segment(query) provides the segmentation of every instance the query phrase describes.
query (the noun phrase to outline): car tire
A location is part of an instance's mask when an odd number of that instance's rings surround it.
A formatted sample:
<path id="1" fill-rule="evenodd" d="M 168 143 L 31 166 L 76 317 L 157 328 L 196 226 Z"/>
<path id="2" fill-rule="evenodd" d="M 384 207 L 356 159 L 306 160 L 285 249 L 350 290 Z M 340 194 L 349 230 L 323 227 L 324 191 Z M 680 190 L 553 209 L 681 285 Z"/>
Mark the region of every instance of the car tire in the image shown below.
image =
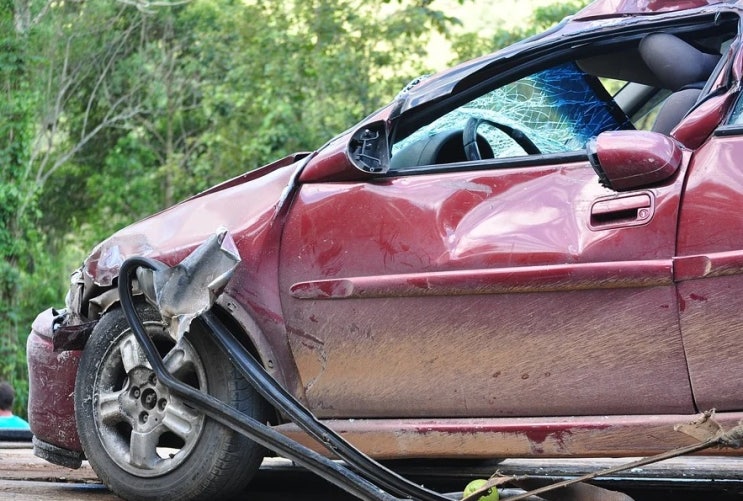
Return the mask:
<path id="1" fill-rule="evenodd" d="M 244 489 L 259 467 L 265 452 L 263 447 L 198 412 L 168 390 L 155 377 L 120 308 L 116 308 L 102 316 L 88 341 L 78 369 L 75 390 L 75 410 L 79 435 L 86 457 L 101 480 L 116 494 L 127 500 L 192 500 L 230 496 Z M 170 372 L 179 379 L 210 394 L 256 419 L 267 422 L 268 405 L 242 377 L 205 332 L 194 323 L 191 331 L 177 345 L 168 334 L 158 313 L 150 305 L 138 304 L 138 313 Z"/>

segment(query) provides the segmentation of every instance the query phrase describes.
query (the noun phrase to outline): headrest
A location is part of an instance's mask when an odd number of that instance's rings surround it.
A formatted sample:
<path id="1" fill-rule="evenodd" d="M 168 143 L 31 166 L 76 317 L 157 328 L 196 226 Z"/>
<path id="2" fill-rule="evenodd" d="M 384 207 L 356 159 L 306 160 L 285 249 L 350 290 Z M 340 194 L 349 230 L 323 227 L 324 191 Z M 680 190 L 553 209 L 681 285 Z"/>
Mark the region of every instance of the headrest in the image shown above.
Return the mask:
<path id="1" fill-rule="evenodd" d="M 676 91 L 688 85 L 706 81 L 709 77 L 720 59 L 720 55 L 703 52 L 674 35 L 665 33 L 655 33 L 646 36 L 640 43 L 639 50 L 641 58 L 665 88 Z"/>

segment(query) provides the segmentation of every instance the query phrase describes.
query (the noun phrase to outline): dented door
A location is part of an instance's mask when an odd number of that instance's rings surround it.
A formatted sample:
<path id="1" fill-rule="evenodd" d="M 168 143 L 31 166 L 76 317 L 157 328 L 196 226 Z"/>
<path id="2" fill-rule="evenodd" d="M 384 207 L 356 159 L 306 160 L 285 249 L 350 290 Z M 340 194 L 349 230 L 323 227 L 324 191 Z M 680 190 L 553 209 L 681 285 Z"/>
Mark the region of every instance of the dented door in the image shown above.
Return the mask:
<path id="1" fill-rule="evenodd" d="M 679 329 L 672 266 L 681 179 L 666 187 L 627 193 L 621 196 L 602 187 L 586 160 L 567 160 L 560 164 L 513 167 L 495 161 L 491 170 L 420 174 L 361 182 L 305 184 L 299 191 L 287 219 L 281 249 L 281 292 L 289 339 L 310 407 L 321 417 L 412 417 L 585 415 L 693 412 L 693 405 Z"/>

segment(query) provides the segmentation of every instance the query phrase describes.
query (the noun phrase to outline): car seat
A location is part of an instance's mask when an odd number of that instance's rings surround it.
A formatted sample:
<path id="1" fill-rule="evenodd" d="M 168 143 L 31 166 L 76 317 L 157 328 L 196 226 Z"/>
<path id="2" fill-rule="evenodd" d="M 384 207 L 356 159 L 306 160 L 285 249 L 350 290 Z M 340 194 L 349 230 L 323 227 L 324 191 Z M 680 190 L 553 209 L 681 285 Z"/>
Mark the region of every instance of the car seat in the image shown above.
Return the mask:
<path id="1" fill-rule="evenodd" d="M 674 35 L 666 33 L 655 33 L 647 36 L 640 42 L 639 49 L 640 56 L 664 88 L 672 91 L 671 95 L 664 101 L 652 126 L 653 131 L 669 134 L 683 118 L 695 105 L 707 80 L 711 75 L 721 56 L 704 52 Z"/>

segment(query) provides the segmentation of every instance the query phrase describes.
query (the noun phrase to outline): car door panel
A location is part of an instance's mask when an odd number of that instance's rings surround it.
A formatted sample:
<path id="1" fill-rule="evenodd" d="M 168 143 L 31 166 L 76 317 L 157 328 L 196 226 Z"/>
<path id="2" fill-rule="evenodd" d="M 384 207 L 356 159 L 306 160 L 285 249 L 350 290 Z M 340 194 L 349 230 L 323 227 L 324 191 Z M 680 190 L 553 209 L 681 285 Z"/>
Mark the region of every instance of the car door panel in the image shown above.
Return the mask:
<path id="1" fill-rule="evenodd" d="M 290 343 L 311 408 L 321 417 L 366 416 L 510 416 L 644 413 L 651 398 L 653 412 L 683 413 L 693 410 L 683 349 L 679 335 L 675 289 L 671 276 L 680 183 L 637 193 L 630 201 L 600 186 L 587 161 L 550 166 L 427 174 L 381 179 L 373 183 L 317 183 L 302 186 L 288 216 L 282 242 L 281 291 Z M 640 199 L 652 211 L 643 224 L 613 224 L 605 229 L 591 223 L 598 202 L 605 214 L 619 209 L 624 215 Z"/>
<path id="2" fill-rule="evenodd" d="M 740 323 L 743 309 L 743 243 L 743 181 L 738 160 L 743 154 L 743 131 L 736 134 L 715 136 L 697 151 L 689 168 L 687 184 L 680 214 L 678 252 L 679 256 L 674 264 L 679 293 L 680 319 L 695 399 L 700 409 L 715 408 L 722 411 L 743 409 L 740 375 L 743 370 L 743 328 Z"/>

